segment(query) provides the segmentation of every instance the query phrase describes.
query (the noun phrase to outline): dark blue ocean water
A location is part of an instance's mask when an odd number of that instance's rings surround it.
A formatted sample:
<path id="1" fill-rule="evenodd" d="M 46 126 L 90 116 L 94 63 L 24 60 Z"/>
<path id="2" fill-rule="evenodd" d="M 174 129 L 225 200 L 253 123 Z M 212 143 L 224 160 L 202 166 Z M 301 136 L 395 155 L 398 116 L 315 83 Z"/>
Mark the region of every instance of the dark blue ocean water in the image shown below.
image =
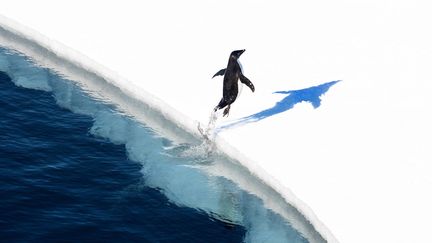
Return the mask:
<path id="1" fill-rule="evenodd" d="M 142 164 L 129 160 L 124 144 L 117 145 L 88 133 L 94 122 L 92 117 L 74 113 L 57 105 L 52 93 L 44 91 L 23 88 L 15 85 L 5 73 L 0 72 L 0 242 L 75 242 L 79 241 L 90 242 L 242 242 L 246 230 L 239 225 L 223 223 L 200 210 L 175 205 L 168 200 L 160 190 L 146 186 L 143 182 Z"/>

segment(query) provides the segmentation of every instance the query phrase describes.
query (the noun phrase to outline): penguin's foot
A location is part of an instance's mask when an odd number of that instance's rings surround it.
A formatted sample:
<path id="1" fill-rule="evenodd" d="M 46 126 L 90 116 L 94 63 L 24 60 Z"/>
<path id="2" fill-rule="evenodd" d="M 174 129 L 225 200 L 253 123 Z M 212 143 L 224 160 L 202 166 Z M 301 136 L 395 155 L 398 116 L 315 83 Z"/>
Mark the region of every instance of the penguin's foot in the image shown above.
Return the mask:
<path id="1" fill-rule="evenodd" d="M 229 106 L 224 110 L 223 115 L 224 118 L 225 116 L 228 117 L 229 116 L 230 106 Z"/>

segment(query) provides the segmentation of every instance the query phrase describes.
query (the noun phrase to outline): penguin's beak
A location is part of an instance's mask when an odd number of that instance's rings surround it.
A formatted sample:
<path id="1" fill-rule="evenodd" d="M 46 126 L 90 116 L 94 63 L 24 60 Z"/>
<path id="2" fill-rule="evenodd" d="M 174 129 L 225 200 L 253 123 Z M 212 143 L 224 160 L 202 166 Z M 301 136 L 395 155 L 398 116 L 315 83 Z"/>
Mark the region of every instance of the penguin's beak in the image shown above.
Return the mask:
<path id="1" fill-rule="evenodd" d="M 242 50 L 241 51 L 240 56 L 242 54 L 247 50 L 244 49 Z"/>

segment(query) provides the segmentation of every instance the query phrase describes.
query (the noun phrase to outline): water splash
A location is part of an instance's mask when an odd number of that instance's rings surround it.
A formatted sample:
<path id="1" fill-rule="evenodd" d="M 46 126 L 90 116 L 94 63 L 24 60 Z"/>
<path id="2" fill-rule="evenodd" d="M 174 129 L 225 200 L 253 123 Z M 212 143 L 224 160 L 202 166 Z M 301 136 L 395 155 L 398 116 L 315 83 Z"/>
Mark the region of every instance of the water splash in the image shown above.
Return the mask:
<path id="1" fill-rule="evenodd" d="M 204 139 L 203 143 L 200 146 L 204 147 L 207 151 L 208 155 L 209 153 L 210 155 L 214 148 L 214 139 L 216 134 L 215 131 L 216 123 L 218 118 L 218 114 L 217 111 L 212 111 L 211 115 L 210 113 L 209 121 L 206 127 L 202 127 L 201 123 L 198 123 L 198 131 L 200 132 Z"/>

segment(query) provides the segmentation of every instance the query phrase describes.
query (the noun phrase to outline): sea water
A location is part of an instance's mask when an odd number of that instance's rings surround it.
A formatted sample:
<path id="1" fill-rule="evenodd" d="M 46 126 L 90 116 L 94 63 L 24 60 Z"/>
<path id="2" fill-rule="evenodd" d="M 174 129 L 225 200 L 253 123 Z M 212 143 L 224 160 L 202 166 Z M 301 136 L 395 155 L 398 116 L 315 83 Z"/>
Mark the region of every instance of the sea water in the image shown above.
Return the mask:
<path id="1" fill-rule="evenodd" d="M 223 158 L 193 144 L 174 142 L 134 118 L 109 101 L 96 96 L 70 80 L 46 68 L 39 67 L 23 55 L 0 47 L 0 235 L 0 239 L 5 242 L 24 241 L 66 241 L 195 242 L 308 242 L 287 220 L 266 207 L 260 198 L 244 190 L 226 177 L 209 173 L 208 168 L 217 166 Z"/>

